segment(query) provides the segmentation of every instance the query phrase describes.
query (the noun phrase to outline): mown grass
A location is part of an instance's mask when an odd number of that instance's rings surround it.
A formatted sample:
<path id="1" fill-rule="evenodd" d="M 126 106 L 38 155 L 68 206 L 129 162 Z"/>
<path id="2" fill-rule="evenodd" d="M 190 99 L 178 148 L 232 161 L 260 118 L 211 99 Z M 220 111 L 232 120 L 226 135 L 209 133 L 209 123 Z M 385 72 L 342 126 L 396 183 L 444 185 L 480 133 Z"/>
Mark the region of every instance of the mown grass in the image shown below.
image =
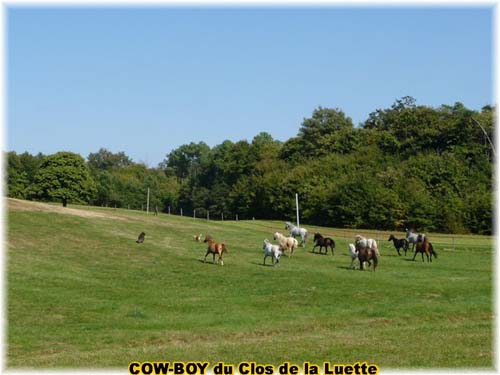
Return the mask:
<path id="1" fill-rule="evenodd" d="M 287 361 L 300 364 L 304 361 L 344 363 L 366 361 L 386 368 L 493 368 L 493 258 L 492 237 L 467 236 L 454 252 L 435 246 L 439 256 L 432 264 L 398 256 L 390 243 L 381 241 L 382 256 L 377 273 L 348 270 L 350 259 L 347 255 L 347 238 L 337 238 L 336 256 L 311 254 L 311 242 L 291 258 L 283 257 L 278 267 L 262 266 L 262 241 L 276 231 L 284 232 L 282 222 L 253 221 L 219 222 L 165 215 L 156 217 L 139 212 L 95 208 L 124 218 L 89 218 L 44 212 L 8 211 L 7 278 L 7 367 L 14 368 L 125 368 L 130 361 L 223 361 L 236 364 L 241 361 L 278 364 Z M 202 262 L 206 246 L 193 241 L 192 235 L 209 233 L 229 246 L 224 267 Z M 146 232 L 146 242 L 140 246 L 134 241 L 142 230 Z M 319 228 L 335 238 L 336 229 Z"/>

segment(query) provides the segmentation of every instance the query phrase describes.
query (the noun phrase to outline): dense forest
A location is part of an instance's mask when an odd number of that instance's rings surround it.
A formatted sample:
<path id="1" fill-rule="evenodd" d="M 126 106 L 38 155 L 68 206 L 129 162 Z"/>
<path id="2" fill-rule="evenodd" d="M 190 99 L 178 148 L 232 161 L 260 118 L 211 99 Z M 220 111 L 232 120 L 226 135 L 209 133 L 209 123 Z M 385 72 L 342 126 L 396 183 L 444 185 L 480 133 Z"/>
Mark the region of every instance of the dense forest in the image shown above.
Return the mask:
<path id="1" fill-rule="evenodd" d="M 419 230 L 458 233 L 492 233 L 494 149 L 488 140 L 493 139 L 495 109 L 488 105 L 477 111 L 467 109 L 462 103 L 437 107 L 417 105 L 412 97 L 403 97 L 387 109 L 380 109 L 370 114 L 365 122 L 356 127 L 341 109 L 318 108 L 302 122 L 296 136 L 283 142 L 277 141 L 269 133 L 260 133 L 250 142 L 246 140 L 235 142 L 227 140 L 211 148 L 203 142 L 186 144 L 172 150 L 155 169 L 133 161 L 123 152 L 113 153 L 103 148 L 83 159 L 80 155 L 64 151 L 53 155 L 7 152 L 7 180 L 8 196 L 23 199 L 56 201 L 135 209 L 146 209 L 146 190 L 150 188 L 150 207 L 177 214 L 182 210 L 184 215 L 206 217 L 207 209 L 211 219 L 236 219 L 293 219 L 295 214 L 295 192 L 300 196 L 301 223 L 353 228 L 398 229 L 409 227 Z"/>

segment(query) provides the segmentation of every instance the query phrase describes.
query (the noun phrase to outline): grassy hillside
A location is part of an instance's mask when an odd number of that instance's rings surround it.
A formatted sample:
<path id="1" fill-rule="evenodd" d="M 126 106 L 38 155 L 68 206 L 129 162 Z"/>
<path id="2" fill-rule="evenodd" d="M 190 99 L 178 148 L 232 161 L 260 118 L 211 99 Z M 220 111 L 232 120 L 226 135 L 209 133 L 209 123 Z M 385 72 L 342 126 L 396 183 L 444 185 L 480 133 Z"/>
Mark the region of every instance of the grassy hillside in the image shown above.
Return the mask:
<path id="1" fill-rule="evenodd" d="M 133 211 L 96 208 L 74 210 L 45 205 L 9 200 L 7 219 L 7 366 L 47 368 L 124 368 L 131 360 L 146 361 L 200 360 L 236 363 L 243 360 L 277 364 L 287 360 L 296 363 L 330 361 L 340 363 L 363 361 L 377 364 L 382 368 L 491 368 L 493 363 L 493 306 L 492 302 L 493 268 L 492 238 L 475 236 L 461 237 L 454 251 L 435 245 L 439 257 L 432 264 L 409 261 L 410 257 L 398 257 L 390 242 L 380 240 L 382 257 L 377 272 L 348 270 L 350 259 L 347 254 L 347 243 L 354 240 L 341 237 L 335 229 L 310 227 L 336 239 L 336 256 L 311 254 L 311 242 L 291 258 L 283 257 L 278 267 L 262 266 L 262 241 L 276 231 L 284 232 L 283 222 L 243 221 L 218 222 L 166 215 L 155 216 Z M 230 248 L 223 267 L 202 262 L 206 245 L 193 241 L 193 234 L 210 234 Z M 142 230 L 146 232 L 146 243 L 138 245 L 134 241 Z"/>

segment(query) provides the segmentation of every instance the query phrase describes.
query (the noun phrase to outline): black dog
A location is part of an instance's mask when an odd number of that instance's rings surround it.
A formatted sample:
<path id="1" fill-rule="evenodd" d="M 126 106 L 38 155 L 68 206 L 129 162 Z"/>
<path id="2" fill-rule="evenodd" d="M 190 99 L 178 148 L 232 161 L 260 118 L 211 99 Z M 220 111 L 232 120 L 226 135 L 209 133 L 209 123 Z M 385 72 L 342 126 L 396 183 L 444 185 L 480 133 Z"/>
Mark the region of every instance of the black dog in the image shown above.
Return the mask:
<path id="1" fill-rule="evenodd" d="M 145 233 L 143 232 L 141 232 L 136 242 L 137 243 L 143 243 L 145 239 Z"/>

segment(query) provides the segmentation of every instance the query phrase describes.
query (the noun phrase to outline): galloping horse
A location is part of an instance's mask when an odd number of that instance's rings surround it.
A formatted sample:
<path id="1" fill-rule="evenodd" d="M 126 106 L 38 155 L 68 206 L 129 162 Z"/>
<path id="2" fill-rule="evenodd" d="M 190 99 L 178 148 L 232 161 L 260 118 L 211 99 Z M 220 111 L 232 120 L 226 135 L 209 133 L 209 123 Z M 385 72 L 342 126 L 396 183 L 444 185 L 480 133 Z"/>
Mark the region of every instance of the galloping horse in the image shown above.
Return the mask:
<path id="1" fill-rule="evenodd" d="M 424 237 L 424 240 L 417 243 L 415 253 L 413 259 L 414 261 L 417 254 L 417 253 L 421 253 L 422 255 L 422 261 L 424 261 L 424 253 L 426 254 L 427 260 L 428 262 L 432 262 L 432 256 L 434 255 L 435 258 L 437 258 L 437 254 L 433 248 L 432 244 L 430 243 L 426 237 Z"/>
<path id="2" fill-rule="evenodd" d="M 315 249 L 318 245 L 320 247 L 319 251 L 320 255 L 322 252 L 322 248 L 325 247 L 325 254 L 329 253 L 328 252 L 328 247 L 332 248 L 331 249 L 332 255 L 334 255 L 334 253 L 335 243 L 333 239 L 328 237 L 324 237 L 318 232 L 314 233 L 314 238 L 315 244 L 312 250 L 313 254 Z"/>
<path id="3" fill-rule="evenodd" d="M 400 249 L 403 249 L 405 253 L 405 257 L 409 246 L 409 244 L 407 240 L 405 239 L 398 239 L 393 235 L 391 234 L 388 240 L 389 241 L 393 241 L 394 247 L 395 247 L 397 251 L 399 256 L 401 255 L 400 253 Z"/>
<path id="4" fill-rule="evenodd" d="M 358 252 L 355 247 L 354 244 L 348 244 L 349 254 L 352 260 L 351 263 L 350 267 L 351 269 L 354 268 L 354 263 L 357 258 L 358 260 Z"/>
<path id="5" fill-rule="evenodd" d="M 376 251 L 367 247 L 363 248 L 358 249 L 358 257 L 360 264 L 360 270 L 364 270 L 364 262 L 368 262 L 371 266 L 371 264 L 370 260 L 373 260 L 373 269 L 374 273 L 378 264 L 378 257 Z"/>
<path id="6" fill-rule="evenodd" d="M 377 245 L 376 241 L 373 239 L 367 239 L 360 235 L 356 235 L 355 245 L 355 249 L 357 250 L 359 262 L 360 262 L 360 270 L 364 270 L 364 262 L 368 262 L 371 266 L 371 260 L 373 260 L 373 269 L 374 273 L 378 264 L 378 259 L 380 255 Z"/>
<path id="7" fill-rule="evenodd" d="M 300 228 L 295 226 L 291 223 L 286 221 L 285 225 L 285 229 L 289 230 L 290 231 L 290 235 L 294 237 L 300 236 L 301 238 L 301 244 L 304 248 L 307 239 L 308 233 L 306 229 L 304 228 Z"/>
<path id="8" fill-rule="evenodd" d="M 263 263 L 265 266 L 266 258 L 271 255 L 273 265 L 279 263 L 279 260 L 282 254 L 282 251 L 279 245 L 275 245 L 270 243 L 266 238 L 263 243 L 263 247 L 264 257 Z"/>
<path id="9" fill-rule="evenodd" d="M 221 262 L 220 263 L 222 267 L 223 266 L 223 262 L 222 255 L 224 252 L 228 253 L 228 249 L 226 247 L 224 243 L 217 243 L 211 238 L 207 238 L 210 236 L 207 236 L 204 241 L 204 242 L 208 244 L 207 249 L 207 251 L 205 255 L 204 262 L 206 261 L 206 256 L 207 258 L 208 254 L 212 253 L 213 257 L 213 263 L 215 263 L 215 255 L 218 254 L 218 259 L 217 263 Z"/>
<path id="10" fill-rule="evenodd" d="M 426 238 L 425 234 L 421 234 L 413 233 L 411 230 L 407 229 L 406 230 L 406 237 L 409 243 L 413 245 L 412 248 L 412 253 L 415 249 L 415 245 L 422 241 Z"/>
<path id="11" fill-rule="evenodd" d="M 356 235 L 355 238 L 355 244 L 357 251 L 361 248 L 367 248 L 371 249 L 376 252 L 377 257 L 380 257 L 380 253 L 378 249 L 377 242 L 373 239 L 370 238 L 368 239 L 360 235 Z"/>
<path id="12" fill-rule="evenodd" d="M 295 238 L 291 237 L 287 237 L 282 234 L 278 232 L 274 232 L 274 240 L 276 240 L 279 242 L 281 250 L 283 251 L 283 253 L 288 250 L 290 251 L 290 256 L 292 256 L 294 251 L 298 246 L 298 242 Z"/>

